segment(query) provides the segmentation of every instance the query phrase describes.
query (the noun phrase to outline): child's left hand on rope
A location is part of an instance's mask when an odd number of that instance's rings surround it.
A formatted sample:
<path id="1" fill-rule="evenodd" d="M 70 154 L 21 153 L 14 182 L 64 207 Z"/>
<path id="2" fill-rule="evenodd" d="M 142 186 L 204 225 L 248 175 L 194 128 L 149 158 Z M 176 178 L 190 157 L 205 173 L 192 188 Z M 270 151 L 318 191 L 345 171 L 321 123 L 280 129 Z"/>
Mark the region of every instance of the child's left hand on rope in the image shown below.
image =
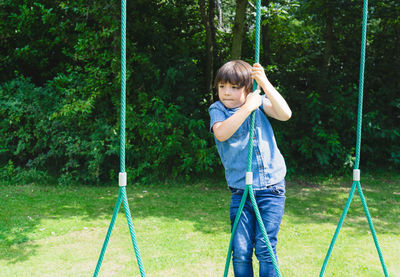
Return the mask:
<path id="1" fill-rule="evenodd" d="M 258 85 L 262 87 L 263 87 L 267 84 L 268 80 L 265 73 L 264 69 L 259 63 L 255 63 L 252 68 L 251 77 L 255 80 L 256 80 Z"/>

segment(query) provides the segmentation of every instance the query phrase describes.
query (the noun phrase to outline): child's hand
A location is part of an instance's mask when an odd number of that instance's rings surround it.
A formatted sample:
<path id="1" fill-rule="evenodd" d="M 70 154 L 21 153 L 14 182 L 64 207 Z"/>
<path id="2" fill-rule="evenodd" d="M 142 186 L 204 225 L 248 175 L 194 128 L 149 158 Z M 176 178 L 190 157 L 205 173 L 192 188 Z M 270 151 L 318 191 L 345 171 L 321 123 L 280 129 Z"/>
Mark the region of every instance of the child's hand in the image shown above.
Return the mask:
<path id="1" fill-rule="evenodd" d="M 255 80 L 256 80 L 258 84 L 262 87 L 263 87 L 267 84 L 268 80 L 265 74 L 264 68 L 258 63 L 255 63 L 252 68 L 251 77 Z"/>
<path id="2" fill-rule="evenodd" d="M 253 111 L 257 109 L 262 103 L 262 98 L 260 95 L 260 90 L 257 90 L 247 95 L 245 104 L 247 108 L 251 111 Z"/>

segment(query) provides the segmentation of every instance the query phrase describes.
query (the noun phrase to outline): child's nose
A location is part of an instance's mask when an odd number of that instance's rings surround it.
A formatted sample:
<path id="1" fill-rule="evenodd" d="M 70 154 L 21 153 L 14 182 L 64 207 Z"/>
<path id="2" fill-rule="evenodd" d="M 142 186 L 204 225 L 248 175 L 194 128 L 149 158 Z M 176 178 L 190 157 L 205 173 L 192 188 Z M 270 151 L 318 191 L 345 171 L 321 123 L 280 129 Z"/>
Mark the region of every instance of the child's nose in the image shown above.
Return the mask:
<path id="1" fill-rule="evenodd" d="M 227 93 L 229 94 L 233 94 L 233 93 L 235 89 L 231 87 L 229 88 L 227 88 Z"/>

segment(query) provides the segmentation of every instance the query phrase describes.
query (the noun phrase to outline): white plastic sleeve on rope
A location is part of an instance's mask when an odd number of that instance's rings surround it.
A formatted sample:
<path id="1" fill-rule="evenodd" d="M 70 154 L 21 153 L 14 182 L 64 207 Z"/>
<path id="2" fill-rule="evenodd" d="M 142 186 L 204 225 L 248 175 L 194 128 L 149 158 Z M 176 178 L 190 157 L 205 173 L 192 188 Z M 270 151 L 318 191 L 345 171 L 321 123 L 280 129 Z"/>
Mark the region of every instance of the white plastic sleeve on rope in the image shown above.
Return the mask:
<path id="1" fill-rule="evenodd" d="M 360 170 L 358 169 L 354 169 L 353 172 L 353 181 L 360 181 Z"/>
<path id="2" fill-rule="evenodd" d="M 120 171 L 119 176 L 119 186 L 122 187 L 127 185 L 127 176 L 126 172 L 121 173 Z"/>
<path id="3" fill-rule="evenodd" d="M 245 177 L 246 181 L 246 185 L 252 185 L 253 183 L 253 172 L 246 172 L 246 179 Z"/>

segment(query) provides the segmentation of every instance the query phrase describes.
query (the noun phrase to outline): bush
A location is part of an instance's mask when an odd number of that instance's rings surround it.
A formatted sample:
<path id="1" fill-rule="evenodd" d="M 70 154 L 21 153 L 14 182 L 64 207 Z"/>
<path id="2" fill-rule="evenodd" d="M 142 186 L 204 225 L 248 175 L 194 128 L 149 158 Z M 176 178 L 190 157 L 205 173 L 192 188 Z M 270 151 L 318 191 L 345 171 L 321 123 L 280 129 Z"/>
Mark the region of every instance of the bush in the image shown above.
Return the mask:
<path id="1" fill-rule="evenodd" d="M 28 79 L 20 78 L 7 83 L 0 87 L 0 115 L 8 120 L 2 121 L 0 127 L 2 132 L 1 143 L 4 147 L 0 154 L 0 159 L 4 167 L 3 174 L 8 175 L 14 169 L 14 165 L 32 170 L 44 170 L 58 177 L 59 182 L 66 184 L 73 182 L 96 184 L 109 181 L 116 178 L 115 174 L 118 170 L 119 138 L 119 113 L 115 113 L 115 120 L 110 121 L 100 113 L 95 113 L 95 94 L 85 94 L 85 88 L 79 80 L 79 76 L 59 76 L 44 87 L 36 87 Z M 147 180 L 149 176 L 160 177 L 197 174 L 212 171 L 217 159 L 215 154 L 214 145 L 210 145 L 210 138 L 205 121 L 182 113 L 182 109 L 179 105 L 165 102 L 157 95 L 150 99 L 146 93 L 140 93 L 137 105 L 127 105 L 127 117 L 126 144 L 127 166 L 135 179 Z"/>
<path id="2" fill-rule="evenodd" d="M 161 98 L 156 96 L 148 100 L 148 95 L 142 92 L 139 96 L 140 101 L 138 107 L 135 107 L 136 113 L 133 108 L 128 109 L 128 122 L 127 126 L 128 142 L 128 159 L 135 161 L 136 166 L 132 168 L 133 177 L 142 177 L 156 174 L 161 177 L 184 175 L 188 176 L 194 173 L 212 172 L 214 164 L 217 162 L 215 153 L 214 146 L 209 143 L 206 123 L 201 119 L 197 119 L 182 113 L 182 107 L 172 103 L 167 104 Z"/>
<path id="3" fill-rule="evenodd" d="M 79 99 L 75 92 L 73 101 L 68 96 L 81 88 L 74 78 L 64 77 L 57 78 L 42 88 L 36 87 L 27 79 L 23 78 L 15 79 L 0 87 L 0 105 L 4 108 L 0 109 L 0 116 L 9 119 L 1 122 L 0 128 L 4 136 L 1 137 L 1 145 L 4 146 L 0 154 L 0 160 L 4 163 L 10 160 L 18 167 L 22 167 L 34 170 L 43 170 L 60 177 L 60 181 L 64 182 L 75 181 L 97 183 L 104 177 L 101 173 L 107 157 L 114 154 L 107 149 L 107 141 L 112 140 L 112 127 L 100 119 L 94 119 L 90 118 L 93 100 L 83 95 Z"/>

